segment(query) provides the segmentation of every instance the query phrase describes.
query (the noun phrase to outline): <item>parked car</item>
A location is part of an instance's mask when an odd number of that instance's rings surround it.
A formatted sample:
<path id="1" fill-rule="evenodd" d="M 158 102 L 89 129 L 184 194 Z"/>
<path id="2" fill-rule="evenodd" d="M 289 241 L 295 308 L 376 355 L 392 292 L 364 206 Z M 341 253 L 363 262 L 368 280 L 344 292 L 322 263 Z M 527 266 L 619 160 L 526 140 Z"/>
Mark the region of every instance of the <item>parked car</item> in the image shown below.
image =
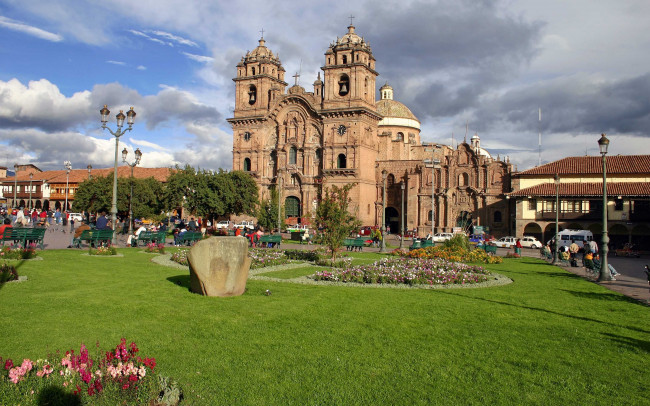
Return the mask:
<path id="1" fill-rule="evenodd" d="M 435 235 L 434 233 L 433 240 L 435 242 L 443 242 L 449 240 L 453 237 L 453 234 L 451 233 L 436 233 Z"/>
<path id="2" fill-rule="evenodd" d="M 520 242 L 521 242 L 522 247 L 524 247 L 534 249 L 539 249 L 542 247 L 542 243 L 534 237 L 532 236 L 526 236 L 522 237 Z"/>
<path id="3" fill-rule="evenodd" d="M 245 221 L 240 221 L 240 222 L 234 225 L 234 228 L 248 229 L 251 230 L 255 228 L 255 226 L 253 222 L 244 220 Z"/>
<path id="4" fill-rule="evenodd" d="M 69 217 L 70 219 L 74 219 L 75 223 L 82 222 L 84 218 L 82 214 L 80 213 L 69 213 Z"/>
<path id="5" fill-rule="evenodd" d="M 232 222 L 228 220 L 221 220 L 223 221 L 219 221 L 216 225 L 216 229 L 227 229 L 231 228 Z"/>
<path id="6" fill-rule="evenodd" d="M 508 237 L 503 237 L 492 243 L 498 247 L 509 248 L 513 247 L 516 243 L 517 238 L 510 236 L 506 236 Z"/>

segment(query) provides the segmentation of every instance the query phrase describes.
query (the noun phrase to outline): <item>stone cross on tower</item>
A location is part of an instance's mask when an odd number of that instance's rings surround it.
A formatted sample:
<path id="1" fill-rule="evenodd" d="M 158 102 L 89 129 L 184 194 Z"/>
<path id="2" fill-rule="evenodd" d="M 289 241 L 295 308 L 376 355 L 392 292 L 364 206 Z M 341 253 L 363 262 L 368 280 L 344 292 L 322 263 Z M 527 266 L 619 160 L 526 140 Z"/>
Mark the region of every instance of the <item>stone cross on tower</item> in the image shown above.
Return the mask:
<path id="1" fill-rule="evenodd" d="M 347 18 L 350 18 L 351 22 L 350 20 L 350 26 L 354 25 L 353 24 L 353 20 L 355 17 L 351 15 L 351 16 Z"/>
<path id="2" fill-rule="evenodd" d="M 260 30 L 261 36 L 262 39 L 264 34 L 264 29 L 262 28 L 261 32 Z"/>
<path id="3" fill-rule="evenodd" d="M 300 76 L 300 75 L 301 74 L 297 73 L 294 75 L 293 76 L 295 80 L 295 85 L 298 86 L 298 80 Z"/>

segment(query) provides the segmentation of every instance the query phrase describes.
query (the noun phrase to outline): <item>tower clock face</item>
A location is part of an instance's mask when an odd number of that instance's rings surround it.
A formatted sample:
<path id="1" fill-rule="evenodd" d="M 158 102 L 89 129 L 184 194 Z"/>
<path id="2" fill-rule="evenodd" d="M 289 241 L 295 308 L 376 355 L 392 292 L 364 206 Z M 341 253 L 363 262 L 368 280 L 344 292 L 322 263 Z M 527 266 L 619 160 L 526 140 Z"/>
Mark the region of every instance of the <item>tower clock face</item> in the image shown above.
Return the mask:
<path id="1" fill-rule="evenodd" d="M 348 128 L 344 125 L 340 125 L 337 130 L 337 131 L 339 135 L 344 135 L 346 133 L 347 129 Z"/>

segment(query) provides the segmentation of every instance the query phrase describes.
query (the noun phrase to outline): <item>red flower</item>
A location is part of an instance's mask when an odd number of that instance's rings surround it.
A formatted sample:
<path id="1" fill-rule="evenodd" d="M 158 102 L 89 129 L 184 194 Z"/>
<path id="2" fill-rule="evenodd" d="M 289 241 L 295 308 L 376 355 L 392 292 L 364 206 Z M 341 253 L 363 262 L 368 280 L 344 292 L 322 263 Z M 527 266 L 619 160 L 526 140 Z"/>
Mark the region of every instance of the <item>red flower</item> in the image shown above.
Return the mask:
<path id="1" fill-rule="evenodd" d="M 138 379 L 139 378 L 135 375 L 130 375 L 128 379 L 132 382 L 133 381 L 137 381 Z"/>
<path id="2" fill-rule="evenodd" d="M 94 382 L 93 384 L 94 388 L 98 394 L 99 393 L 103 390 L 103 387 L 100 379 L 98 377 Z"/>
<path id="3" fill-rule="evenodd" d="M 127 383 L 126 385 L 125 383 L 122 387 L 123 390 L 125 390 L 129 388 L 129 384 Z"/>
<path id="4" fill-rule="evenodd" d="M 13 361 L 11 359 L 7 359 L 5 363 L 5 369 L 8 370 L 9 370 L 14 367 Z"/>

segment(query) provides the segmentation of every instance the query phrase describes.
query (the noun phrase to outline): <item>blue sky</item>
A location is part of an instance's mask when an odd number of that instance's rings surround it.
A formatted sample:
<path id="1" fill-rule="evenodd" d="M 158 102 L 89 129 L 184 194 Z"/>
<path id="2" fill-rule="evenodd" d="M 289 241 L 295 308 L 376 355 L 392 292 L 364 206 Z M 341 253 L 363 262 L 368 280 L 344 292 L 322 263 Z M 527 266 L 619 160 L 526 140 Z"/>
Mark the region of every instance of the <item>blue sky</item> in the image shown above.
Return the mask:
<path id="1" fill-rule="evenodd" d="M 44 169 L 60 169 L 67 159 L 77 168 L 112 166 L 115 139 L 100 129 L 99 108 L 108 103 L 113 115 L 133 105 L 137 114 L 134 130 L 121 138 L 121 147 L 143 150 L 142 165 L 149 167 L 189 164 L 208 169 L 231 168 L 232 132 L 225 119 L 233 115 L 235 64 L 256 45 L 263 28 L 267 46 L 280 57 L 289 77 L 301 69 L 301 85 L 310 91 L 330 43 L 344 34 L 353 14 L 356 31 L 371 44 L 379 75 L 377 87 L 389 82 L 395 90 L 395 98 L 408 106 L 422 122 L 422 140 L 447 143 L 464 138 L 466 125 L 481 136 L 482 145 L 495 155 L 506 156 L 522 171 L 538 163 L 538 131 L 542 132 L 542 163 L 572 155 L 596 154 L 600 132 L 608 133 L 611 154 L 637 154 L 650 152 L 650 35 L 649 1 L 550 1 L 518 0 L 363 1 L 299 2 L 274 0 L 238 2 L 187 0 L 160 0 L 155 2 L 44 0 L 0 0 L 0 146 L 0 165 L 32 163 Z M 542 123 L 538 121 L 538 108 L 542 108 Z"/>

